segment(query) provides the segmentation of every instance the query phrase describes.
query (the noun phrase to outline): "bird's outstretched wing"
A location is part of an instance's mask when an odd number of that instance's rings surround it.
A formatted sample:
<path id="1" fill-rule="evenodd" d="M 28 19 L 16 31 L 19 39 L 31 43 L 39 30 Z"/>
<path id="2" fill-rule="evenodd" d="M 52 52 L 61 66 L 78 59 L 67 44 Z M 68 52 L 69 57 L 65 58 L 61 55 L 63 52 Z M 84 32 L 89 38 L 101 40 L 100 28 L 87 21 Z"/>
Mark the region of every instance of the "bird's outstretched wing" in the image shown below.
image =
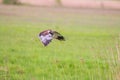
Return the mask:
<path id="1" fill-rule="evenodd" d="M 61 41 L 65 41 L 65 38 L 59 33 L 55 31 L 53 31 L 53 38 L 57 39 Z"/>
<path id="2" fill-rule="evenodd" d="M 53 39 L 49 40 L 45 40 L 41 42 L 45 45 L 43 46 L 47 46 L 52 40 Z"/>
<path id="3" fill-rule="evenodd" d="M 45 46 L 46 46 L 51 42 L 53 37 L 52 38 L 52 34 L 48 33 L 51 31 L 49 30 L 45 30 L 47 31 L 44 31 L 39 34 L 39 38 L 44 45 Z"/>

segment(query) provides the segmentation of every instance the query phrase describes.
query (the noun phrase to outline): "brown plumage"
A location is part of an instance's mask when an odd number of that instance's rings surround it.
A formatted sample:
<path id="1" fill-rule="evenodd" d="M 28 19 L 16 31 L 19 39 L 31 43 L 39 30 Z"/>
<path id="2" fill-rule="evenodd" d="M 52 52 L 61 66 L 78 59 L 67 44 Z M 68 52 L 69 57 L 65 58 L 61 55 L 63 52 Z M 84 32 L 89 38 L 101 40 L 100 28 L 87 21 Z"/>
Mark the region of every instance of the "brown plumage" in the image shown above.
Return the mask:
<path id="1" fill-rule="evenodd" d="M 65 39 L 61 34 L 56 31 L 48 30 L 46 30 L 39 33 L 39 38 L 42 42 L 44 45 L 45 46 L 46 46 L 53 40 L 51 39 L 56 39 L 61 41 L 65 41 Z"/>

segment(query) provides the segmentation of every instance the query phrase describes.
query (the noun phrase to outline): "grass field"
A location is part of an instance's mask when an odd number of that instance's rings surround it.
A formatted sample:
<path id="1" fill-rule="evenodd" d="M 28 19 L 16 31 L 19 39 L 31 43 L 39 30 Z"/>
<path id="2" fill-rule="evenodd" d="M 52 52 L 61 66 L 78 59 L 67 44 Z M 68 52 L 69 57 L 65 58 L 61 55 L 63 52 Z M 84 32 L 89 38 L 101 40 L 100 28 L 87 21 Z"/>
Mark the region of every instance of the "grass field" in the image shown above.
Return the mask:
<path id="1" fill-rule="evenodd" d="M 0 5 L 0 80 L 119 80 L 120 78 L 120 62 L 119 64 L 120 58 L 120 11 L 108 10 L 101 10 L 77 9 L 55 8 L 45 8 L 25 6 L 10 6 Z M 47 29 L 51 29 L 55 30 L 59 32 L 66 37 L 66 42 L 60 42 L 56 40 L 52 41 L 49 46 L 45 47 L 42 44 L 39 40 L 38 37 L 39 32 Z"/>

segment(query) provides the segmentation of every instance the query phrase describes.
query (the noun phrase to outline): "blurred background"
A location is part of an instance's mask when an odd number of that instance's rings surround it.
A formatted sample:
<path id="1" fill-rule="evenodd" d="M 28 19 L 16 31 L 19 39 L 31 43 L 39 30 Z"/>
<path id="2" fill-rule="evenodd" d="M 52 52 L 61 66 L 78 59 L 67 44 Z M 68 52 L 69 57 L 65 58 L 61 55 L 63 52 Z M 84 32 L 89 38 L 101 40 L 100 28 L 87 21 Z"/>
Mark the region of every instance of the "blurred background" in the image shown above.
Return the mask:
<path id="1" fill-rule="evenodd" d="M 3 4 L 8 4 L 23 5 L 28 5 L 41 6 L 54 7 L 58 6 L 57 7 L 59 6 L 66 7 L 70 7 L 74 8 L 72 7 L 77 8 L 103 8 L 107 9 L 105 8 L 110 9 L 120 9 L 120 0 L 0 0 L 0 3 Z"/>

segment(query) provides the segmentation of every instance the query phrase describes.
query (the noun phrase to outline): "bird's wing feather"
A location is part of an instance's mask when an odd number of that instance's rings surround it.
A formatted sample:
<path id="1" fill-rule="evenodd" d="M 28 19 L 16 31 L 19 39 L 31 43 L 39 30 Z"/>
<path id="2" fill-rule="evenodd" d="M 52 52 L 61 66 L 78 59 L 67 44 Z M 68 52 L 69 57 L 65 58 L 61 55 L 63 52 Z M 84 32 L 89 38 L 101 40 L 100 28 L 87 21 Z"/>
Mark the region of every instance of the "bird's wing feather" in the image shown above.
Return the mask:
<path id="1" fill-rule="evenodd" d="M 53 38 L 61 41 L 64 41 L 65 39 L 61 34 L 55 31 L 49 30 L 44 30 L 46 31 L 42 31 L 39 35 L 39 38 L 44 45 L 45 46 L 46 46 L 51 42 Z"/>
<path id="2" fill-rule="evenodd" d="M 45 35 L 40 35 L 39 37 L 41 41 L 44 45 L 45 46 L 46 46 L 51 42 L 53 37 L 52 36 L 51 34 L 47 34 Z"/>
<path id="3" fill-rule="evenodd" d="M 38 35 L 41 35 L 45 36 L 49 34 L 50 33 L 48 32 L 52 30 L 46 30 L 39 33 L 41 34 Z"/>
<path id="4" fill-rule="evenodd" d="M 63 41 L 66 39 L 59 33 L 55 31 L 53 31 L 53 38 Z"/>
<path id="5" fill-rule="evenodd" d="M 41 42 L 45 45 L 43 46 L 46 46 L 52 41 L 50 40 L 46 40 L 44 41 Z"/>

